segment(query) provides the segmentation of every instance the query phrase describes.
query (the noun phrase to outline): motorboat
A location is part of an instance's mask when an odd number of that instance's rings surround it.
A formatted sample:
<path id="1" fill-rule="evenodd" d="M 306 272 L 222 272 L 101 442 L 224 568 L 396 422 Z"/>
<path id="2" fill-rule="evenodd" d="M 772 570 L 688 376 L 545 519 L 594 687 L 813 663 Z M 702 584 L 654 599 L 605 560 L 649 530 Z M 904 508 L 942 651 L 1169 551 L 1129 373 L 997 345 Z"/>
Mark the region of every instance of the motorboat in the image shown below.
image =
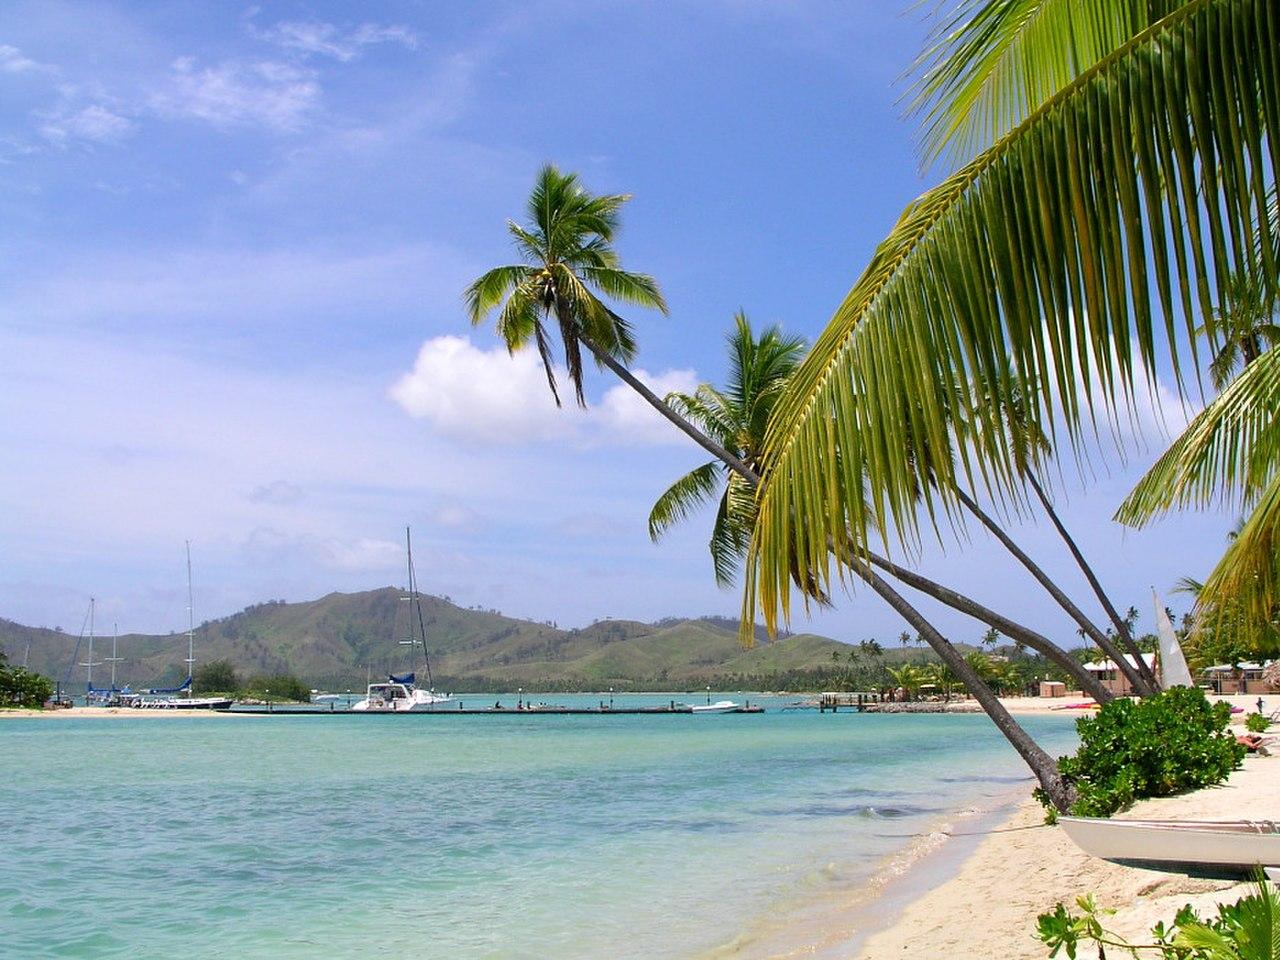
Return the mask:
<path id="1" fill-rule="evenodd" d="M 415 683 L 416 677 L 414 673 L 399 676 L 391 674 L 386 682 L 368 684 L 366 698 L 352 705 L 351 710 L 356 711 L 398 712 L 432 710 L 440 704 L 450 702 L 453 698 L 446 694 L 438 694 L 433 691 L 418 688 Z"/>
<path id="2" fill-rule="evenodd" d="M 702 705 L 695 705 L 690 708 L 691 712 L 697 714 L 714 714 L 734 712 L 741 709 L 741 705 L 733 701 L 727 700 L 722 700 L 714 703 L 710 703 Z"/>
<path id="3" fill-rule="evenodd" d="M 1209 877 L 1232 877 L 1251 876 L 1258 868 L 1280 867 L 1280 824 L 1267 820 L 1218 821 L 1109 819 L 1060 816 L 1058 820 L 1068 837 L 1085 852 L 1092 856 L 1127 865 Z"/>

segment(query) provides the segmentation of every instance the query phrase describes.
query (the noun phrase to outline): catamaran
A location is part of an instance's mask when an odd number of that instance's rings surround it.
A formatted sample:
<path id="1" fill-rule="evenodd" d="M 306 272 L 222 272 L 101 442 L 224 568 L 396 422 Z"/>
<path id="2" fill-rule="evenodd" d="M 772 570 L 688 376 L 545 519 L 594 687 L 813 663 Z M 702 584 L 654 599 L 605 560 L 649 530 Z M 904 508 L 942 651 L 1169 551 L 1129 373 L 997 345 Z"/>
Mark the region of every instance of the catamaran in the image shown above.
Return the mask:
<path id="1" fill-rule="evenodd" d="M 368 683 L 366 698 L 352 705 L 351 711 L 401 712 L 430 710 L 453 699 L 450 695 L 435 693 L 425 631 L 425 623 L 412 555 L 410 529 L 406 527 L 406 538 L 408 579 L 408 594 L 400 599 L 409 603 L 409 616 L 410 638 L 399 641 L 401 645 L 414 647 L 421 643 L 428 683 L 427 689 L 418 688 L 416 671 L 401 675 L 390 674 L 385 682 Z"/>

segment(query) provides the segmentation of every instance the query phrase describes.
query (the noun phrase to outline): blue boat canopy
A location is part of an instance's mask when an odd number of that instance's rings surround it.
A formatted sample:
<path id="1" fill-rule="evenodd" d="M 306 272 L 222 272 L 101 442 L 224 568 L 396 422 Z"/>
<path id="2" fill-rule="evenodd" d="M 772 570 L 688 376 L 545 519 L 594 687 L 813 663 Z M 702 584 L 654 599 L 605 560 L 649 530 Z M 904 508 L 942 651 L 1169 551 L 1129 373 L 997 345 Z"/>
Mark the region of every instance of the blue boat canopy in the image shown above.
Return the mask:
<path id="1" fill-rule="evenodd" d="M 167 694 L 183 692 L 192 686 L 192 678 L 188 677 L 181 685 L 172 688 L 156 689 L 147 690 L 146 693 L 151 694 Z"/>
<path id="2" fill-rule="evenodd" d="M 410 685 L 415 683 L 416 674 L 414 671 L 403 675 L 389 674 L 389 682 L 393 683 L 406 684 Z"/>

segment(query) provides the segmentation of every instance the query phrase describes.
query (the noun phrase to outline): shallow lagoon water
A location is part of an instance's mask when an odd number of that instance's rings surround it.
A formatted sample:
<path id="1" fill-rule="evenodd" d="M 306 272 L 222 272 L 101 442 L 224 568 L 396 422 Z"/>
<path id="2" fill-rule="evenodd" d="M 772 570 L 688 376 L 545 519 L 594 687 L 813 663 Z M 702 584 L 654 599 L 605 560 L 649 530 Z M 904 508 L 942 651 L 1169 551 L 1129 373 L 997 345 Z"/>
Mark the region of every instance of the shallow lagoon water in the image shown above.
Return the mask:
<path id="1" fill-rule="evenodd" d="M 300 717 L 73 719 L 0 722 L 0 806 L 6 820 L 5 867 L 0 873 L 0 927 L 6 955 L 93 958 L 151 956 L 320 957 L 370 952 L 391 956 L 447 955 L 454 958 L 684 958 L 730 941 L 762 915 L 837 889 L 856 889 L 894 852 L 956 810 L 1019 791 L 1026 770 L 987 719 L 979 715 L 874 715 L 780 712 L 782 701 L 760 698 L 765 715 L 673 716 Z M 1052 752 L 1068 750 L 1075 735 L 1064 717 L 1026 717 L 1023 722 Z M 537 694 L 548 702 L 591 706 L 598 698 Z M 666 702 L 669 695 L 615 697 L 618 706 Z"/>

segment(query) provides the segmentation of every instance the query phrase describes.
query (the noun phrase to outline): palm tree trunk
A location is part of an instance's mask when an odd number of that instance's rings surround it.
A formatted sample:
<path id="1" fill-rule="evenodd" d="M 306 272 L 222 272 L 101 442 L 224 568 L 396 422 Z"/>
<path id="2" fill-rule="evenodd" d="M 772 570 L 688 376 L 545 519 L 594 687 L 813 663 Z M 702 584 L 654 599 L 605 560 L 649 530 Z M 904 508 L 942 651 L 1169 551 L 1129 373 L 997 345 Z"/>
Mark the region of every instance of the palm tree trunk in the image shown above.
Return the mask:
<path id="1" fill-rule="evenodd" d="M 1138 670 L 1155 690 L 1159 690 L 1159 683 L 1154 673 L 1147 664 L 1133 637 L 1128 625 L 1120 616 L 1082 553 L 1062 522 L 1047 495 L 1032 471 L 1028 470 L 1025 475 L 1054 526 L 1065 543 L 1116 630 L 1116 634 L 1125 648 L 1135 659 Z"/>
<path id="2" fill-rule="evenodd" d="M 855 572 L 920 634 L 949 669 L 962 681 L 997 727 L 1035 774 L 1045 794 L 1059 812 L 1067 812 L 1075 798 L 1073 788 L 1061 775 L 1054 759 L 1034 741 L 1009 713 L 992 690 L 984 683 L 951 643 L 944 638 L 928 621 L 869 566 L 859 558 L 850 556 L 849 562 Z"/>
<path id="3" fill-rule="evenodd" d="M 1156 692 L 1129 662 L 1121 652 L 1084 614 L 1051 579 L 974 500 L 958 487 L 952 487 L 961 502 L 1005 547 L 1032 575 L 1059 605 L 1112 660 L 1129 681 L 1135 691 L 1141 695 L 1148 695 Z"/>
<path id="4" fill-rule="evenodd" d="M 753 484 L 758 483 L 759 477 L 746 463 L 673 411 L 668 404 L 636 377 L 623 365 L 588 338 L 579 333 L 579 339 L 595 357 L 599 361 L 645 399 L 650 405 L 675 426 L 728 467 Z"/>
<path id="5" fill-rule="evenodd" d="M 1064 670 L 1079 684 L 1081 690 L 1102 705 L 1115 697 L 1080 663 L 1046 637 L 941 584 L 901 567 L 889 560 L 869 551 L 866 555 L 871 564 L 885 571 L 898 580 L 971 617 L 989 625 L 1009 637 L 1041 653 Z"/>

